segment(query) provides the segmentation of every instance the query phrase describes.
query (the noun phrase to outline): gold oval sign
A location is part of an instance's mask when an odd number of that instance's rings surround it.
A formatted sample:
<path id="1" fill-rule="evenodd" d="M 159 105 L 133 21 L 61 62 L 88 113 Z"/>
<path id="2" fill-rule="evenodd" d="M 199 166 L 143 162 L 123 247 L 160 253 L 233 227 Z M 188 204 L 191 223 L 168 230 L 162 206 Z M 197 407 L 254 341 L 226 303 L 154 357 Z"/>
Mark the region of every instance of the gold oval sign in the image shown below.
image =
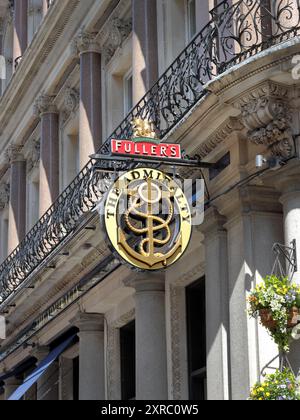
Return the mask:
<path id="1" fill-rule="evenodd" d="M 159 170 L 147 168 L 138 168 L 124 174 L 117 179 L 107 196 L 105 207 L 105 225 L 108 237 L 113 247 L 122 259 L 134 267 L 143 270 L 160 270 L 168 267 L 176 262 L 185 252 L 190 241 L 192 229 L 191 211 L 187 200 L 180 186 L 170 177 Z"/>

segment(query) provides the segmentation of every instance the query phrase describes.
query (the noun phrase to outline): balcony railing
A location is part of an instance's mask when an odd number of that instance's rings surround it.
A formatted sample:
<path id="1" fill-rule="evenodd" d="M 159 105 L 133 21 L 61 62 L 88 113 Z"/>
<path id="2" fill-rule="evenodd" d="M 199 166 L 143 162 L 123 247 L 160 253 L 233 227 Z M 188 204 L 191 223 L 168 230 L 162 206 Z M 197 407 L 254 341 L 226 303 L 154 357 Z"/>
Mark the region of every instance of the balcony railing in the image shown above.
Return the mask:
<path id="1" fill-rule="evenodd" d="M 156 126 L 159 134 L 163 137 L 188 113 L 201 98 L 207 94 L 205 84 L 236 64 L 270 47 L 300 34 L 300 0 L 238 0 L 233 4 L 232 0 L 226 0 L 211 11 L 211 20 L 184 50 L 102 146 L 100 152 L 107 155 L 110 151 L 110 138 L 130 138 L 132 134 L 131 121 L 137 117 L 152 120 Z M 93 210 L 105 191 L 100 185 L 100 176 L 94 172 L 93 161 L 90 161 L 74 180 L 59 197 L 53 205 L 28 234 L 19 246 L 0 267 L 0 303 L 2 308 L 5 302 L 62 242 L 76 230 L 85 215 Z"/>

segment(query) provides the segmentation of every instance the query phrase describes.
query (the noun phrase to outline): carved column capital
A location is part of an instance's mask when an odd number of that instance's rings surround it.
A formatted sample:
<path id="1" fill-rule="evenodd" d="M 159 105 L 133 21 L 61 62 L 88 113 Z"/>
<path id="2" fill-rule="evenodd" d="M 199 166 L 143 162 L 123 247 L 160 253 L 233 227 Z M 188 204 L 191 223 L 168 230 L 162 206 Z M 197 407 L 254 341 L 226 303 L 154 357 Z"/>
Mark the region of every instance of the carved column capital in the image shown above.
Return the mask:
<path id="1" fill-rule="evenodd" d="M 289 91 L 287 87 L 273 83 L 268 82 L 252 91 L 251 93 L 240 99 L 239 106 L 241 110 L 243 123 L 248 130 L 248 138 L 253 144 L 266 146 L 272 156 L 278 156 L 288 158 L 294 154 L 294 144 L 292 134 L 292 111 L 289 105 L 288 97 Z"/>
<path id="2" fill-rule="evenodd" d="M 23 153 L 23 146 L 21 145 L 12 145 L 7 149 L 6 154 L 10 164 L 16 162 L 25 160 Z"/>
<path id="3" fill-rule="evenodd" d="M 5 183 L 1 183 L 3 184 L 0 184 L 0 210 L 3 210 L 9 202 L 10 190 L 10 185 Z"/>
<path id="4" fill-rule="evenodd" d="M 103 332 L 104 330 L 104 315 L 97 313 L 85 313 L 79 312 L 75 317 L 75 318 L 70 321 L 70 324 L 77 327 L 80 331 L 79 334 L 81 333 L 92 332 Z"/>
<path id="5" fill-rule="evenodd" d="M 79 55 L 84 53 L 91 52 L 101 53 L 101 49 L 96 37 L 97 34 L 86 31 L 83 28 L 75 39 L 74 39 L 72 47 L 75 55 Z"/>
<path id="6" fill-rule="evenodd" d="M 124 280 L 123 282 L 126 287 L 130 287 L 135 289 L 137 293 L 144 292 L 165 292 L 165 275 L 162 273 L 155 273 L 157 274 L 149 273 L 140 273 L 135 277 L 131 277 Z"/>
<path id="7" fill-rule="evenodd" d="M 50 95 L 44 94 L 43 94 L 37 98 L 35 102 L 34 108 L 34 112 L 37 117 L 40 117 L 45 114 L 52 113 L 58 113 L 58 109 L 54 103 L 54 99 L 55 97 Z"/>
<path id="8" fill-rule="evenodd" d="M 197 227 L 197 230 L 205 235 L 205 239 L 207 240 L 208 238 L 212 237 L 225 231 L 224 227 L 227 221 L 226 217 L 221 215 L 216 207 L 210 207 L 205 213 L 205 217 L 203 223 Z"/>

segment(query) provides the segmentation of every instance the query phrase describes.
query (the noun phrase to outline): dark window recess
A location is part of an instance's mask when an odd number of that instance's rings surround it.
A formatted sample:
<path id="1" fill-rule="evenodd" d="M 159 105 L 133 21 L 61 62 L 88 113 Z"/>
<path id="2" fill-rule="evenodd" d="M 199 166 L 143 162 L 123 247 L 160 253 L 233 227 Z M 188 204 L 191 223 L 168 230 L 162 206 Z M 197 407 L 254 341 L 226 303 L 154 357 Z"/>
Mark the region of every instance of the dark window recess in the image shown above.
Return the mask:
<path id="1" fill-rule="evenodd" d="M 190 399 L 193 400 L 203 401 L 207 399 L 206 372 L 206 362 L 207 358 L 206 345 L 206 310 L 205 287 L 205 280 L 204 278 L 186 288 L 187 312 L 187 325 L 188 347 L 189 371 L 189 383 Z"/>
<path id="2" fill-rule="evenodd" d="M 77 357 L 73 359 L 73 400 L 75 401 L 79 401 L 79 357 Z"/>
<path id="3" fill-rule="evenodd" d="M 229 151 L 228 153 L 219 160 L 214 167 L 209 169 L 209 176 L 211 182 L 214 178 L 215 178 L 229 166 L 230 166 L 231 162 L 231 156 Z"/>
<path id="4" fill-rule="evenodd" d="M 136 397 L 136 366 L 135 335 L 135 321 L 134 321 L 124 327 L 120 331 L 121 369 L 122 400 L 126 401 L 130 400 L 134 400 Z"/>

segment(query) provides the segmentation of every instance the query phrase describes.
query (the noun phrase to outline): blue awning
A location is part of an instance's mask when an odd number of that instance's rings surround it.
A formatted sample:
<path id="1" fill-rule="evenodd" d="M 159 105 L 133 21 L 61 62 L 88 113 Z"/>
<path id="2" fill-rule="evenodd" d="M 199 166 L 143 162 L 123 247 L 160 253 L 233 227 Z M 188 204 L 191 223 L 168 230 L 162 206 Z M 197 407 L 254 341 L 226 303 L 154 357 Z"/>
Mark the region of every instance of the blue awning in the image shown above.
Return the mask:
<path id="1" fill-rule="evenodd" d="M 17 401 L 21 399 L 24 395 L 40 378 L 46 371 L 67 348 L 73 341 L 76 335 L 74 335 L 68 339 L 61 344 L 49 353 L 49 354 L 40 364 L 36 369 L 24 382 L 11 396 L 8 401 Z"/>

